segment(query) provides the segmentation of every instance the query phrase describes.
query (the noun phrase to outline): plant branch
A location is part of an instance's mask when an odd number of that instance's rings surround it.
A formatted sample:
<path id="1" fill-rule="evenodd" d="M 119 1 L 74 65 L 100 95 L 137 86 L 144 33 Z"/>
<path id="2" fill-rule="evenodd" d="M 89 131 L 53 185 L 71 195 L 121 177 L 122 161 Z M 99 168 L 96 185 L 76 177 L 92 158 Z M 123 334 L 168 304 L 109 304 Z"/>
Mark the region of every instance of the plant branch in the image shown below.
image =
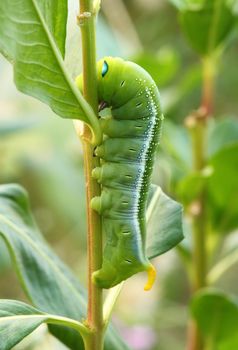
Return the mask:
<path id="1" fill-rule="evenodd" d="M 190 132 L 192 141 L 193 163 L 193 168 L 195 172 L 200 172 L 206 164 L 206 144 L 207 122 L 208 117 L 212 116 L 214 112 L 214 88 L 217 60 L 217 53 L 204 58 L 202 61 L 203 77 L 202 98 L 200 108 L 186 119 L 186 125 Z M 203 189 L 196 200 L 191 205 L 190 210 L 190 214 L 192 218 L 193 240 L 192 281 L 192 294 L 195 294 L 199 290 L 207 285 L 207 257 L 208 253 L 207 248 L 207 221 L 206 212 L 207 200 L 206 189 Z M 204 348 L 203 341 L 196 323 L 192 320 L 190 320 L 188 330 L 188 350 L 201 350 Z"/>
<path id="2" fill-rule="evenodd" d="M 47 314 L 47 323 L 50 324 L 59 325 L 68 327 L 72 328 L 76 330 L 81 334 L 83 339 L 84 339 L 89 336 L 90 332 L 90 331 L 83 323 L 64 317 L 57 316 L 49 314 Z M 37 315 L 37 317 L 41 317 L 41 315 Z"/>
<path id="3" fill-rule="evenodd" d="M 202 62 L 203 79 L 202 96 L 201 108 L 202 112 L 205 117 L 212 116 L 214 112 L 214 84 L 216 72 L 216 63 L 215 56 L 210 56 L 203 59 Z"/>
<path id="4" fill-rule="evenodd" d="M 99 159 L 94 156 L 94 147 L 88 141 L 90 138 L 90 129 L 84 124 L 82 137 L 84 157 L 86 184 L 87 198 L 87 216 L 88 232 L 87 236 L 88 248 L 88 302 L 87 325 L 92 331 L 91 336 L 89 336 L 85 345 L 87 350 L 103 350 L 103 312 L 102 308 L 103 296 L 103 290 L 94 284 L 92 280 L 92 276 L 93 272 L 101 268 L 102 262 L 102 240 L 101 217 L 95 211 L 91 209 L 90 204 L 91 199 L 95 196 L 100 195 L 100 185 L 93 179 L 91 175 L 94 168 L 99 165 Z M 93 0 L 80 0 L 80 13 L 78 17 L 78 22 L 81 29 L 82 41 L 83 63 L 83 93 L 86 100 L 91 106 L 96 114 L 98 114 L 97 80 L 96 63 L 96 39 L 95 30 L 96 14 L 93 5 Z"/>
<path id="5" fill-rule="evenodd" d="M 190 205 L 190 214 L 192 218 L 193 243 L 192 256 L 192 294 L 196 293 L 201 288 L 206 287 L 206 279 L 207 271 L 206 262 L 207 258 L 206 241 L 206 192 L 203 190 L 195 201 Z M 206 133 L 207 117 L 209 115 L 200 108 L 198 111 L 196 111 L 186 119 L 186 125 L 190 132 L 192 144 L 193 160 L 193 169 L 197 172 L 201 171 L 205 165 L 205 145 Z M 202 350 L 203 348 L 202 339 L 196 323 L 192 320 L 190 320 L 188 328 L 188 350 Z"/>

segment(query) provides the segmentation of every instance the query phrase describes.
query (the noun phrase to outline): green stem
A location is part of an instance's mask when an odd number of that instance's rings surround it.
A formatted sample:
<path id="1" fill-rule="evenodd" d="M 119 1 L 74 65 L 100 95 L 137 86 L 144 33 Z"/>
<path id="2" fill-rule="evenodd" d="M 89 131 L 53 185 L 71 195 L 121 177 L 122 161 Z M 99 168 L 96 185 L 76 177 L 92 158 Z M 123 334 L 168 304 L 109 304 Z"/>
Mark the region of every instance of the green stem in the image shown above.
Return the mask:
<path id="1" fill-rule="evenodd" d="M 200 289 L 206 286 L 207 264 L 206 235 L 206 194 L 203 190 L 191 207 L 192 222 L 193 236 L 193 269 L 192 292 L 194 294 Z M 191 130 L 192 143 L 194 166 L 194 171 L 201 171 L 205 164 L 205 159 L 204 155 L 205 151 L 206 119 L 198 115 L 194 116 L 194 126 Z M 196 324 L 191 319 L 189 327 L 189 339 L 188 350 L 203 350 L 203 341 Z"/>
<path id="2" fill-rule="evenodd" d="M 210 56 L 205 58 L 204 58 L 202 62 L 203 72 L 203 83 L 202 100 L 201 107 L 205 116 L 212 116 L 214 108 L 214 83 L 216 71 L 216 56 Z"/>
<path id="3" fill-rule="evenodd" d="M 95 196 L 100 195 L 100 185 L 93 179 L 91 175 L 94 168 L 99 165 L 99 159 L 94 156 L 94 147 L 88 141 L 90 132 L 89 128 L 85 125 L 82 140 L 83 138 L 84 157 L 86 184 L 87 200 L 88 246 L 88 302 L 87 325 L 91 329 L 92 333 L 87 339 L 85 346 L 86 350 L 103 350 L 103 290 L 95 285 L 92 280 L 92 276 L 93 272 L 101 268 L 102 262 L 102 233 L 101 218 L 96 212 L 91 209 L 90 204 L 91 199 Z M 96 43 L 95 30 L 96 14 L 93 7 L 93 0 L 80 0 L 80 14 L 78 20 L 81 29 L 82 41 L 83 63 L 83 90 L 84 96 L 93 109 L 96 114 L 98 114 L 97 81 L 96 62 Z"/>
<path id="4" fill-rule="evenodd" d="M 82 48 L 83 68 L 84 96 L 93 109 L 97 116 L 98 114 L 98 109 L 97 86 L 97 82 L 96 59 L 96 14 L 94 11 L 93 0 L 80 0 L 80 13 L 78 17 L 78 22 L 81 30 L 82 40 Z"/>
<path id="5" fill-rule="evenodd" d="M 198 290 L 206 285 L 206 221 L 206 196 L 203 190 L 202 192 L 193 205 L 192 211 L 191 213 L 193 217 L 193 253 L 194 275 L 194 291 Z M 206 122 L 205 118 L 201 118 L 197 117 L 195 120 L 195 125 L 191 132 L 192 138 L 192 142 L 194 165 L 194 170 L 198 172 L 202 170 L 205 165 L 205 142 L 206 126 Z"/>
<path id="6" fill-rule="evenodd" d="M 195 172 L 200 172 L 206 164 L 206 145 L 207 119 L 213 114 L 213 110 L 215 67 L 215 62 L 213 57 L 209 57 L 203 60 L 203 92 L 201 105 L 200 109 L 187 118 L 186 124 L 189 129 L 191 134 L 193 157 L 193 168 Z M 195 294 L 199 290 L 207 285 L 207 232 L 206 204 L 207 198 L 205 189 L 203 190 L 191 206 L 192 225 L 193 235 L 193 254 L 192 269 L 193 273 L 192 286 L 192 294 Z M 204 348 L 203 340 L 196 324 L 193 320 L 190 320 L 188 331 L 188 350 L 203 350 Z"/>

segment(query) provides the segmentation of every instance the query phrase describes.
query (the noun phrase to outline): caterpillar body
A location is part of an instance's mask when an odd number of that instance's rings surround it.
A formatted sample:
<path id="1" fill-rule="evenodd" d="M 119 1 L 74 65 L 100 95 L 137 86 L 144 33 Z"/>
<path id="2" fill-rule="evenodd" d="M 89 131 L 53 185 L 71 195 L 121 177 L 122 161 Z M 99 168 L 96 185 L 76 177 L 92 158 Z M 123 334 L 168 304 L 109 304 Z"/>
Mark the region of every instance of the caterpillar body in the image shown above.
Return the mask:
<path id="1" fill-rule="evenodd" d="M 103 142 L 95 149 L 95 155 L 101 159 L 101 166 L 94 169 L 92 175 L 102 186 L 101 196 L 94 197 L 91 202 L 91 207 L 102 215 L 103 228 L 106 238 L 102 268 L 92 274 L 96 284 L 103 288 L 110 288 L 140 271 L 148 271 L 148 281 L 144 289 L 149 291 L 155 279 L 155 271 L 145 254 L 146 225 L 145 218 L 146 201 L 149 188 L 155 153 L 158 143 L 163 116 L 161 111 L 159 90 L 148 73 L 137 64 L 118 58 L 106 57 L 97 63 L 98 93 L 99 104 L 102 108 L 106 106 L 111 109 L 110 117 L 101 118 L 101 124 L 104 136 Z M 78 86 L 82 89 L 82 76 L 79 76 L 76 81 Z"/>

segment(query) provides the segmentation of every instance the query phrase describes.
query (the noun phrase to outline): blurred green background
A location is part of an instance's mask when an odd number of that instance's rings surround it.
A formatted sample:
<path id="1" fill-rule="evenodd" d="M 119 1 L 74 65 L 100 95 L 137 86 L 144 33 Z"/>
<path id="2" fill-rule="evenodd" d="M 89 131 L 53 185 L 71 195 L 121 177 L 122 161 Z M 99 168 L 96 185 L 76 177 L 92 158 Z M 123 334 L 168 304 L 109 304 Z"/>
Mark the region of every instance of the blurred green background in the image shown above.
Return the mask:
<path id="1" fill-rule="evenodd" d="M 0 73 L 1 77 L 0 92 L 0 183 L 20 183 L 27 189 L 36 220 L 47 240 L 62 259 L 69 264 L 80 278 L 81 282 L 86 286 L 86 225 L 85 196 L 82 151 L 81 145 L 77 138 L 71 121 L 62 119 L 53 114 L 48 107 L 33 99 L 17 92 L 13 82 L 11 65 L 0 56 Z M 161 92 L 163 108 L 166 119 L 159 153 L 153 176 L 153 182 L 162 186 L 165 192 L 180 200 L 178 184 L 187 174 L 192 167 L 191 152 L 191 145 L 188 134 L 184 126 L 184 118 L 199 106 L 201 95 L 201 63 L 198 56 L 190 47 L 180 29 L 177 10 L 168 1 L 158 0 L 103 0 L 101 13 L 98 20 L 97 46 L 99 59 L 105 55 L 120 56 L 135 61 L 148 70 L 155 80 Z M 121 295 L 115 311 L 114 319 L 122 335 L 134 350 L 185 350 L 186 338 L 186 326 L 188 315 L 189 284 L 185 271 L 177 252 L 173 250 L 155 260 L 158 271 L 158 278 L 155 286 L 149 294 L 144 293 L 142 288 L 145 276 L 135 276 L 128 281 Z M 216 84 L 215 107 L 215 115 L 219 123 L 228 122 L 226 139 L 238 139 L 237 113 L 238 76 L 237 63 L 238 51 L 237 30 L 230 36 L 219 65 Z M 80 72 L 81 65 L 79 29 L 76 25 L 77 1 L 70 0 L 66 65 L 74 77 Z M 0 298 L 26 299 L 12 270 L 10 260 L 4 246 L 0 241 L 0 271 L 1 277 Z M 60 349 L 64 347 L 45 333 L 45 327 L 41 328 L 15 349 Z M 238 268 L 237 264 L 218 282 L 222 289 L 234 293 L 238 293 L 238 287 L 236 279 Z M 237 232 L 234 229 L 227 242 L 228 247 L 238 241 Z M 185 231 L 189 234 L 189 221 L 185 221 Z M 211 123 L 211 136 L 215 126 Z M 211 139 L 210 148 L 215 147 Z M 237 128 L 234 132 L 234 124 Z"/>

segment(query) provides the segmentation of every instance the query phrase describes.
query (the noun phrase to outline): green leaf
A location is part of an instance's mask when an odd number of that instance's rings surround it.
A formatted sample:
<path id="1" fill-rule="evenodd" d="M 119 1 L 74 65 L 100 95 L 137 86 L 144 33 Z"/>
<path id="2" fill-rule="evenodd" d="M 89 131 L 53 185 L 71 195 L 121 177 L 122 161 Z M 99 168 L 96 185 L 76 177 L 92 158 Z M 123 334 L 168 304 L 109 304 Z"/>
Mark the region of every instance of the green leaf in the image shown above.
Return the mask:
<path id="1" fill-rule="evenodd" d="M 208 179 L 208 186 L 210 207 L 213 225 L 222 233 L 228 233 L 237 227 L 238 223 L 238 196 L 236 195 L 238 192 L 237 171 L 238 167 L 238 143 L 236 143 L 226 147 L 212 157 L 209 163 L 212 174 Z"/>
<path id="2" fill-rule="evenodd" d="M 237 334 L 235 335 L 231 336 L 233 337 L 228 338 L 221 342 L 218 346 L 218 350 L 225 350 L 238 349 L 238 336 Z"/>
<path id="3" fill-rule="evenodd" d="M 205 0 L 203 1 L 189 1 L 186 9 L 181 12 L 180 17 L 182 28 L 191 46 L 200 54 L 204 56 L 212 54 L 221 44 L 223 44 L 231 32 L 235 24 L 235 16 L 233 15 L 231 7 L 228 5 L 226 0 Z"/>
<path id="4" fill-rule="evenodd" d="M 70 318 L 76 320 L 83 320 L 86 316 L 86 293 L 72 273 L 54 253 L 47 244 L 38 229 L 31 215 L 27 194 L 19 185 L 0 185 L 0 234 L 5 242 L 9 251 L 20 281 L 24 289 L 32 304 L 44 312 Z M 70 348 L 74 350 L 83 350 L 83 344 L 82 339 L 78 332 L 72 329 L 60 326 L 51 325 L 50 330 L 53 334 Z M 114 332 L 109 329 L 106 338 L 106 349 L 113 350 L 127 349 L 120 338 L 115 341 L 115 337 Z"/>
<path id="5" fill-rule="evenodd" d="M 197 199 L 204 189 L 207 183 L 207 179 L 211 176 L 212 171 L 209 167 L 202 170 L 204 171 L 191 173 L 186 176 L 179 181 L 176 190 L 178 198 L 179 198 L 184 205 L 190 205 L 193 201 Z"/>
<path id="6" fill-rule="evenodd" d="M 224 118 L 224 119 L 217 121 L 216 122 L 210 129 L 211 129 L 208 136 L 208 145 L 207 147 L 208 157 L 212 157 L 213 156 L 227 146 L 232 144 L 234 143 L 238 143 L 238 123 L 237 119 L 233 118 Z"/>
<path id="7" fill-rule="evenodd" d="M 216 290 L 208 290 L 210 289 L 197 293 L 192 301 L 191 306 L 192 315 L 196 320 L 200 330 L 205 338 L 207 344 L 209 344 L 210 348 L 216 350 L 230 350 L 236 349 L 237 339 L 238 310 L 238 302 L 232 297 Z M 227 342 L 231 346 L 227 348 Z"/>
<path id="8" fill-rule="evenodd" d="M 31 333 L 43 323 L 56 324 L 62 325 L 74 328 L 78 331 L 88 332 L 87 328 L 82 324 L 74 320 L 66 318 L 48 314 L 42 312 L 33 307 L 21 302 L 13 300 L 0 300 L 0 338 L 1 350 L 10 350 L 24 338 Z"/>
<path id="9" fill-rule="evenodd" d="M 175 246 L 184 238 L 183 234 L 182 221 L 182 206 L 178 203 L 173 200 L 163 193 L 160 187 L 153 186 L 153 190 L 154 194 L 148 206 L 147 211 L 147 242 L 146 247 L 147 257 L 152 258 L 158 256 L 171 249 Z"/>
<path id="10" fill-rule="evenodd" d="M 201 72 L 201 64 L 196 63 L 191 66 L 186 67 L 186 69 L 174 87 L 174 85 L 166 89 L 166 90 L 163 94 L 163 101 L 165 112 L 168 122 L 168 117 L 176 122 L 180 122 L 182 125 L 184 121 L 184 116 L 188 111 L 194 109 L 194 103 L 198 103 L 197 93 L 200 89 L 202 79 Z"/>
<path id="11" fill-rule="evenodd" d="M 201 192 L 204 186 L 204 177 L 199 173 L 192 173 L 183 178 L 178 184 L 177 191 L 176 190 L 178 197 L 185 205 L 189 205 L 192 201 L 196 199 Z"/>
<path id="12" fill-rule="evenodd" d="M 14 65 L 14 78 L 16 86 L 19 90 L 44 102 L 50 106 L 55 113 L 64 118 L 81 119 L 97 129 L 98 121 L 92 109 L 85 100 L 68 73 L 63 60 L 65 43 L 67 15 L 67 0 L 5 0 L 0 2 L 0 51 Z"/>

